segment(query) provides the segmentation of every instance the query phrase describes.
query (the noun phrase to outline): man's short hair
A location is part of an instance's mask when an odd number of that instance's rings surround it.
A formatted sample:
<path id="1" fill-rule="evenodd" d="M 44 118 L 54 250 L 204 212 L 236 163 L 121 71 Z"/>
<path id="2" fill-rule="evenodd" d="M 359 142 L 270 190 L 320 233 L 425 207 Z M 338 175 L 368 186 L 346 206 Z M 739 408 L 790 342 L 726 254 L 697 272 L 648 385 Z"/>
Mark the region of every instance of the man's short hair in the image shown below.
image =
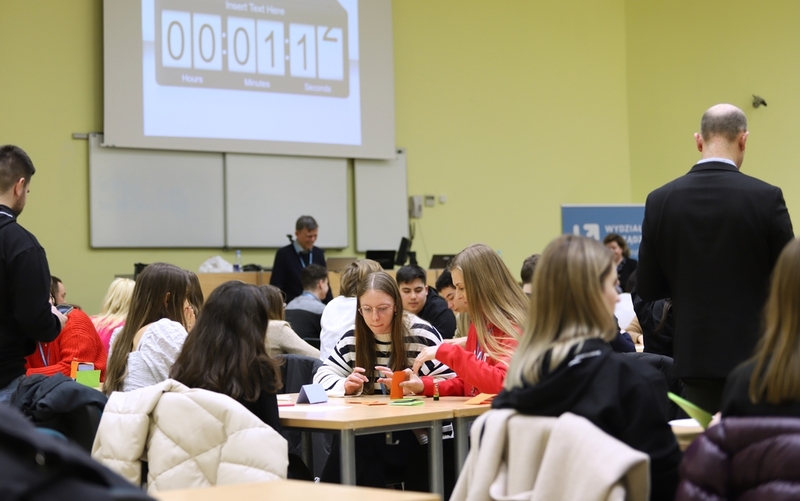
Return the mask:
<path id="1" fill-rule="evenodd" d="M 536 266 L 541 255 L 539 254 L 533 254 L 524 260 L 521 270 L 520 274 L 523 284 L 528 284 L 532 282 L 532 279 Z"/>
<path id="2" fill-rule="evenodd" d="M 443 289 L 448 288 L 455 288 L 453 283 L 451 274 L 450 270 L 444 270 L 437 279 L 435 283 L 435 287 L 437 291 L 441 293 Z"/>
<path id="3" fill-rule="evenodd" d="M 318 282 L 328 278 L 328 273 L 326 268 L 318 264 L 310 264 L 302 270 L 300 278 L 302 286 L 304 290 L 312 290 L 316 287 Z"/>
<path id="4" fill-rule="evenodd" d="M 21 178 L 25 178 L 27 184 L 35 172 L 33 164 L 28 155 L 19 147 L 12 145 L 5 145 L 0 148 L 0 193 L 6 193 Z"/>
<path id="5" fill-rule="evenodd" d="M 318 228 L 318 225 L 315 219 L 312 216 L 304 215 L 297 219 L 296 224 L 296 231 L 300 231 L 304 229 L 311 231 Z"/>
<path id="6" fill-rule="evenodd" d="M 412 265 L 408 265 L 400 268 L 396 273 L 396 282 L 399 284 L 410 283 L 417 279 L 421 279 L 423 284 L 426 285 L 426 274 L 425 270 L 418 266 Z"/>
<path id="7" fill-rule="evenodd" d="M 737 108 L 727 109 L 721 112 L 712 108 L 704 113 L 701 120 L 701 133 L 703 140 L 707 142 L 714 136 L 723 136 L 730 142 L 735 141 L 738 135 L 743 132 L 747 131 L 747 120 L 745 114 Z"/>

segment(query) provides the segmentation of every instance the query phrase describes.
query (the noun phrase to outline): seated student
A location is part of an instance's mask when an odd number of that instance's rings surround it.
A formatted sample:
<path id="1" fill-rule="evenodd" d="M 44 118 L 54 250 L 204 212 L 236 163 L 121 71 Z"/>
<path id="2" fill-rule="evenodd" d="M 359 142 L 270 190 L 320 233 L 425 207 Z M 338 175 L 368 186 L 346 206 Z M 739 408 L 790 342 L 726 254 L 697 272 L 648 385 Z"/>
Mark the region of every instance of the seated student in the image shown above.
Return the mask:
<path id="1" fill-rule="evenodd" d="M 396 273 L 396 277 L 403 303 L 404 310 L 414 314 L 430 323 L 438 330 L 443 339 L 451 339 L 454 335 L 456 328 L 456 322 L 454 314 L 448 307 L 446 301 L 438 295 L 436 290 L 426 285 L 426 273 L 420 266 L 402 266 Z"/>
<path id="2" fill-rule="evenodd" d="M 200 388 L 224 394 L 236 400 L 276 431 L 281 432 L 276 393 L 281 388 L 281 376 L 279 365 L 268 355 L 263 339 L 268 323 L 268 301 L 258 287 L 238 281 L 229 281 L 216 288 L 210 295 L 194 328 L 188 336 L 181 352 L 170 370 L 170 377 L 192 388 Z"/>
<path id="3" fill-rule="evenodd" d="M 681 456 L 675 437 L 664 416 L 668 404 L 666 379 L 657 370 L 639 361 L 614 353 L 607 342 L 619 333 L 612 314 L 618 297 L 615 287 L 617 278 L 612 254 L 596 240 L 574 235 L 562 235 L 548 245 L 541 257 L 532 285 L 530 317 L 525 331 L 509 368 L 504 390 L 493 402 L 494 408 L 513 408 L 524 414 L 556 417 L 569 412 L 585 417 L 602 430 L 633 448 L 650 455 L 651 499 L 673 500 L 678 479 L 678 467 Z"/>
<path id="4" fill-rule="evenodd" d="M 441 336 L 430 324 L 412 314 L 404 312 L 402 301 L 395 281 L 385 272 L 379 271 L 368 275 L 357 287 L 357 315 L 354 329 L 346 333 L 338 342 L 332 354 L 318 370 L 314 377 L 314 383 L 321 384 L 331 396 L 342 396 L 381 393 L 380 384 L 385 383 L 383 377 L 386 372 L 407 370 L 413 363 L 415 357 L 424 346 L 436 346 L 442 342 Z M 410 432 L 393 433 L 393 439 L 401 442 L 399 447 L 387 447 L 384 434 L 356 437 L 357 456 L 356 465 L 357 485 L 385 487 L 384 466 L 389 463 L 399 468 L 404 465 L 409 455 L 416 456 L 419 446 L 415 434 Z M 322 476 L 322 481 L 333 482 L 339 481 L 338 444 L 336 440 Z M 452 376 L 450 369 L 440 363 L 427 363 L 422 369 L 424 374 L 431 376 Z"/>
<path id="5" fill-rule="evenodd" d="M 181 350 L 187 335 L 186 324 L 194 324 L 194 311 L 188 299 L 191 295 L 191 282 L 186 271 L 167 263 L 152 263 L 138 275 L 125 325 L 114 332 L 111 337 L 106 378 L 103 390 L 107 396 L 116 391 L 129 391 L 161 382 L 168 379 L 169 371 Z"/>
<path id="6" fill-rule="evenodd" d="M 765 308 L 765 331 L 756 349 L 754 357 L 737 367 L 728 377 L 723 392 L 721 407 L 722 417 L 737 416 L 777 416 L 800 417 L 800 329 L 800 240 L 794 238 L 784 248 L 775 265 L 769 296 Z"/>
<path id="7" fill-rule="evenodd" d="M 321 328 L 320 323 L 321 317 L 325 307 L 323 301 L 326 297 L 330 288 L 327 269 L 323 266 L 316 264 L 312 264 L 305 267 L 301 273 L 301 283 L 303 287 L 303 293 L 288 303 L 285 309 L 286 319 L 297 334 L 304 338 L 319 338 Z"/>
<path id="8" fill-rule="evenodd" d="M 108 351 L 110 339 L 113 332 L 118 328 L 124 325 L 129 309 L 130 302 L 135 284 L 133 280 L 125 278 L 116 278 L 110 285 L 101 305 L 101 313 L 90 317 L 95 327 L 103 345 L 106 351 Z"/>
<path id="9" fill-rule="evenodd" d="M 193 322 L 195 321 L 201 310 L 204 304 L 204 297 L 201 284 L 200 283 L 198 275 L 191 271 L 186 270 L 190 281 L 190 286 L 188 299 L 193 311 Z M 191 330 L 194 324 L 192 323 L 187 326 L 187 332 Z"/>
<path id="10" fill-rule="evenodd" d="M 51 279 L 50 294 L 53 299 L 53 304 L 56 305 L 66 304 L 66 294 L 65 287 L 61 279 L 55 276 L 51 275 Z"/>
<path id="11" fill-rule="evenodd" d="M 284 321 L 284 299 L 283 292 L 275 286 L 269 285 L 260 285 L 259 289 L 269 305 L 268 313 L 269 321 L 265 339 L 267 350 L 272 357 L 282 354 L 293 354 L 319 358 L 319 350 L 309 344 L 294 332 L 288 322 Z"/>
<path id="12" fill-rule="evenodd" d="M 447 365 L 457 373 L 457 377 L 438 383 L 438 393 L 443 396 L 452 395 L 471 396 L 480 393 L 497 394 L 502 389 L 509 361 L 516 347 L 526 316 L 526 298 L 501 259 L 494 250 L 484 244 L 475 244 L 463 250 L 450 261 L 449 269 L 459 297 L 466 303 L 472 322 L 465 347 L 448 344 L 426 348 L 417 356 L 407 382 L 402 383 L 406 391 L 431 397 L 437 389 L 431 377 L 417 377 L 417 371 L 430 360 L 437 360 Z"/>
<path id="13" fill-rule="evenodd" d="M 340 279 L 340 295 L 332 299 L 326 306 L 321 318 L 320 347 L 320 359 L 324 361 L 331 355 L 335 346 L 345 333 L 354 330 L 355 324 L 357 302 L 356 295 L 359 282 L 365 278 L 369 273 L 382 271 L 381 265 L 373 260 L 361 259 L 353 262 L 342 271 Z"/>
<path id="14" fill-rule="evenodd" d="M 522 287 L 523 293 L 530 297 L 531 291 L 531 283 L 536 266 L 541 255 L 539 254 L 533 254 L 524 260 L 520 274 L 522 282 Z"/>
<path id="15" fill-rule="evenodd" d="M 448 307 L 455 314 L 456 320 L 456 330 L 452 339 L 445 340 L 445 342 L 453 344 L 465 345 L 470 324 L 466 303 L 463 299 L 463 296 L 456 297 L 456 290 L 452 280 L 452 276 L 449 270 L 444 270 L 437 279 L 435 284 L 438 294 L 446 300 Z"/>
<path id="16" fill-rule="evenodd" d="M 608 233 L 602 242 L 613 252 L 614 258 L 614 264 L 616 268 L 618 276 L 618 284 L 617 288 L 618 292 L 629 292 L 632 290 L 627 286 L 629 277 L 636 269 L 638 262 L 630 257 L 630 249 L 625 240 L 621 235 L 614 233 Z"/>
<path id="17" fill-rule="evenodd" d="M 26 357 L 26 375 L 30 376 L 35 374 L 52 375 L 59 372 L 70 377 L 72 361 L 89 362 L 94 364 L 94 368 L 101 371 L 100 380 L 104 381 L 105 375 L 107 353 L 90 318 L 80 308 L 74 308 L 66 314 L 67 320 L 58 337 L 50 342 L 37 342 L 36 351 Z"/>

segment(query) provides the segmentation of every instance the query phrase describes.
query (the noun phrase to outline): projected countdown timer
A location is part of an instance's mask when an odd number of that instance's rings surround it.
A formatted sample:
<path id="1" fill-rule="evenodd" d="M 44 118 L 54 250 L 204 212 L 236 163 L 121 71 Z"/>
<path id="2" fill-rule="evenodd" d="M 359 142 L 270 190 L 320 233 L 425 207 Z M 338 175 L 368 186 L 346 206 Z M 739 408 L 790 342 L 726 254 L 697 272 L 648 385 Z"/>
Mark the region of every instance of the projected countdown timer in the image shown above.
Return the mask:
<path id="1" fill-rule="evenodd" d="M 347 12 L 336 0 L 276 1 L 266 4 L 220 0 L 155 0 L 155 33 L 156 79 L 160 85 L 231 89 L 343 97 L 349 96 L 347 37 Z"/>

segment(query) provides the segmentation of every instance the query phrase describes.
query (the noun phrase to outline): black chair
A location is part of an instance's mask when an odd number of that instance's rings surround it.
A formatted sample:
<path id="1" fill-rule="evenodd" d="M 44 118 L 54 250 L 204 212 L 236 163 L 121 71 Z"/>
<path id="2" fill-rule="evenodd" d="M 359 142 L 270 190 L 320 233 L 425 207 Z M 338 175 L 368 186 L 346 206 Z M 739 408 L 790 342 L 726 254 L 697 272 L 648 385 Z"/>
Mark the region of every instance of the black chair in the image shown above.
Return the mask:
<path id="1" fill-rule="evenodd" d="M 285 318 L 292 328 L 299 336 L 308 341 L 308 339 L 319 339 L 321 328 L 320 324 L 321 314 L 311 312 L 311 311 L 299 309 L 289 309 L 285 311 Z"/>
<path id="2" fill-rule="evenodd" d="M 277 360 L 281 361 L 281 371 L 283 387 L 278 393 L 298 393 L 303 385 L 313 383 L 313 378 L 316 372 L 323 363 L 320 359 L 292 354 L 276 355 Z M 320 477 L 330 454 L 333 437 L 332 433 L 316 433 L 312 434 L 313 465 L 308 465 L 315 477 Z M 301 432 L 292 430 L 284 430 L 283 434 L 288 442 L 290 454 L 302 457 L 302 437 Z"/>

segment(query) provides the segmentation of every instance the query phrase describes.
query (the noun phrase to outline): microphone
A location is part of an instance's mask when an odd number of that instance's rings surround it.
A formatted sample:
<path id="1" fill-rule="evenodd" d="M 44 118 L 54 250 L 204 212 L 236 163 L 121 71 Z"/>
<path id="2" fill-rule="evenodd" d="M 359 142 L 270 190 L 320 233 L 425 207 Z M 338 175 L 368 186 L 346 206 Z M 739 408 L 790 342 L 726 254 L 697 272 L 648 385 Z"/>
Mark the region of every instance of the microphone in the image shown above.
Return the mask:
<path id="1" fill-rule="evenodd" d="M 287 238 L 289 239 L 290 243 L 293 243 L 294 242 L 293 237 L 291 234 L 286 234 Z"/>

